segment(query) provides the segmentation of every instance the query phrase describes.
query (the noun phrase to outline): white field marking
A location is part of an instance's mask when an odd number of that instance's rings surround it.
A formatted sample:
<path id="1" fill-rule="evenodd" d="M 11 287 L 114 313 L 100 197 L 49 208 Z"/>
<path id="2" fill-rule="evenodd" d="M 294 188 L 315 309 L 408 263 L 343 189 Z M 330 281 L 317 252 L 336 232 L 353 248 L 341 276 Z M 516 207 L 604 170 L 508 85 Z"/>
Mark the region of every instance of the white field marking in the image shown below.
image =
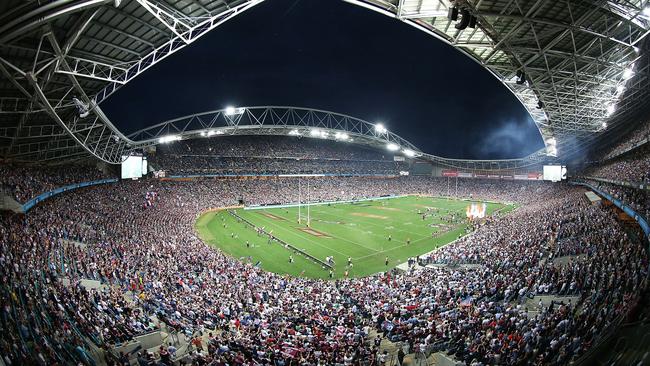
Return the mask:
<path id="1" fill-rule="evenodd" d="M 312 240 L 309 238 L 303 237 L 297 233 L 292 230 L 286 228 L 282 226 L 278 226 L 273 222 L 269 220 L 265 219 L 261 216 L 257 218 L 264 220 L 273 226 L 278 229 L 281 229 L 287 232 L 287 233 L 299 238 L 301 240 L 307 241 L 317 245 L 318 246 L 327 250 L 330 251 L 337 253 L 344 256 L 349 256 L 349 254 L 343 253 L 333 249 L 327 246 L 325 246 L 317 242 Z M 307 250 L 307 248 L 301 248 L 301 250 Z"/>
<path id="2" fill-rule="evenodd" d="M 383 235 L 377 234 L 373 234 L 373 232 L 371 231 L 365 231 L 359 230 L 360 232 L 369 234 L 374 236 L 383 240 L 387 238 Z M 422 236 L 418 235 L 415 240 L 411 242 L 414 243 L 417 241 L 423 240 L 430 237 L 429 235 L 424 235 Z M 406 241 L 396 240 L 394 240 L 394 242 L 399 243 L 404 243 L 406 246 Z M 398 230 L 396 231 L 406 232 L 408 232 L 404 230 Z M 374 224 L 375 226 L 379 226 L 378 224 Z M 383 253 L 383 250 L 379 251 Z M 371 225 L 373 224 L 368 223 Z"/>
<path id="3" fill-rule="evenodd" d="M 373 232 L 371 231 L 364 231 L 360 229 L 359 230 L 360 232 L 373 235 L 378 238 L 385 239 L 386 237 L 382 235 L 377 234 L 373 234 Z M 382 227 L 378 224 L 367 223 L 368 225 L 377 226 L 381 228 Z M 424 239 L 428 237 L 429 237 L 427 234 L 416 239 Z M 397 231 L 411 233 L 405 230 L 404 230 L 394 229 Z M 394 242 L 400 242 L 405 243 L 405 241 L 394 240 L 396 241 Z M 319 214 L 324 214 L 322 213 L 324 212 L 319 212 Z M 329 213 L 323 213 L 325 214 L 329 214 Z M 332 214 L 330 214 L 330 215 L 334 215 Z"/>
<path id="4" fill-rule="evenodd" d="M 382 250 L 377 253 L 371 254 L 357 258 L 354 258 L 358 260 L 363 259 L 376 255 L 388 252 L 405 247 L 410 246 L 414 244 L 422 241 L 426 239 L 434 239 L 430 237 L 424 237 L 416 240 L 411 241 L 411 244 L 405 244 L 385 250 L 382 249 Z M 439 249 L 451 243 L 455 242 L 458 238 L 444 244 L 437 248 L 435 250 Z M 460 226 L 457 226 L 452 229 L 453 230 L 459 227 Z M 469 234 L 464 234 L 466 235 L 462 235 L 463 237 Z M 425 254 L 427 253 L 422 253 Z"/>
<path id="5" fill-rule="evenodd" d="M 381 229 L 384 229 L 381 224 L 379 224 L 363 220 L 359 220 L 361 221 L 365 224 L 369 224 L 368 225 L 377 227 Z M 318 211 L 319 214 L 331 215 L 339 217 L 338 216 L 338 215 L 327 212 Z M 398 232 L 403 232 L 409 234 L 413 233 L 412 232 L 407 230 L 397 229 L 393 229 Z M 394 222 L 396 220 L 391 220 L 391 222 Z M 312 209 L 312 212 L 316 210 Z"/>
<path id="6" fill-rule="evenodd" d="M 376 249 L 368 247 L 358 243 L 345 238 L 338 237 L 331 234 L 327 234 L 334 238 L 348 242 L 367 249 L 376 253 L 381 252 Z M 370 231 L 365 231 L 365 233 L 381 238 L 385 238 L 382 235 L 374 234 Z M 416 240 L 423 240 L 429 237 L 430 236 L 424 236 Z M 316 212 L 319 214 L 326 214 L 333 215 L 333 214 L 321 212 L 321 211 Z M 395 240 L 395 242 L 400 242 L 405 243 L 405 241 L 401 241 Z M 412 241 L 413 244 L 416 241 Z M 313 210 L 311 211 L 315 211 L 317 210 Z M 398 231 L 402 231 L 404 230 L 400 230 Z"/>
<path id="7" fill-rule="evenodd" d="M 278 227 L 290 233 L 295 236 L 297 236 L 300 238 L 316 244 L 322 248 L 332 251 L 345 256 L 351 256 L 348 254 L 346 254 L 323 245 L 308 238 L 302 238 L 302 236 L 292 231 L 281 226 Z M 335 236 L 328 232 L 327 235 L 333 238 L 348 242 L 359 247 L 376 252 L 376 249 L 370 248 L 348 239 L 342 238 Z M 269 221 L 263 218 L 262 218 L 262 220 Z M 273 221 L 269 223 L 274 224 Z"/>

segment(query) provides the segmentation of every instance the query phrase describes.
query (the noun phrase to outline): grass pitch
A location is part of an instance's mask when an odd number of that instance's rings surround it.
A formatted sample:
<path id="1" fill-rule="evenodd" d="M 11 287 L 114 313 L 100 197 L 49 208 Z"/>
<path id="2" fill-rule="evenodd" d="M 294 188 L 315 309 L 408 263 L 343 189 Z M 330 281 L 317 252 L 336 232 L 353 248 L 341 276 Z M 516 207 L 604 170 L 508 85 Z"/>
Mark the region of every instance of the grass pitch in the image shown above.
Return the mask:
<path id="1" fill-rule="evenodd" d="M 310 226 L 306 226 L 307 212 L 305 205 L 301 209 L 301 224 L 298 223 L 298 208 L 236 209 L 236 214 L 295 247 L 323 261 L 330 255 L 335 261 L 333 278 L 343 278 L 347 270 L 349 277 L 360 277 L 388 270 L 404 262 L 409 258 L 429 252 L 454 240 L 467 232 L 466 209 L 470 202 L 466 201 L 414 196 L 351 203 L 342 203 L 326 205 L 311 205 L 310 210 Z M 276 241 L 269 242 L 268 236 L 260 234 L 226 210 L 204 213 L 197 221 L 196 230 L 204 241 L 239 259 L 249 261 L 275 273 L 315 278 L 329 278 L 329 271 L 313 261 Z M 491 216 L 496 210 L 509 211 L 514 207 L 497 203 L 487 203 L 487 214 Z M 352 266 L 347 266 L 348 258 L 352 258 Z M 456 216 L 457 220 L 449 221 L 452 214 Z M 293 263 L 289 263 L 290 254 L 294 259 Z M 389 264 L 385 264 L 387 256 Z"/>

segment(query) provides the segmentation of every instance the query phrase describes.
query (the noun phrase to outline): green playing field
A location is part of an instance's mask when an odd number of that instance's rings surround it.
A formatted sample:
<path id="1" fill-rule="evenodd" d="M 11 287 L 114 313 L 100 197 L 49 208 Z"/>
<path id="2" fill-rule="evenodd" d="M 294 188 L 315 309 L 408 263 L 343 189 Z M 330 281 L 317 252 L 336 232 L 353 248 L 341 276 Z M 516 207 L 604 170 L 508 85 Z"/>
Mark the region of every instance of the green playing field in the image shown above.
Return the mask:
<path id="1" fill-rule="evenodd" d="M 329 278 L 329 269 L 295 250 L 291 246 L 322 261 L 329 256 L 333 257 L 334 278 L 342 278 L 347 270 L 349 277 L 364 276 L 388 270 L 404 262 L 409 258 L 432 251 L 466 234 L 466 209 L 472 203 L 468 201 L 415 196 L 348 203 L 313 205 L 309 209 L 310 223 L 307 227 L 307 210 L 305 206 L 300 209 L 301 219 L 298 224 L 298 207 L 278 208 L 237 209 L 232 213 L 226 210 L 205 213 L 197 220 L 196 227 L 199 236 L 206 242 L 241 260 L 246 260 L 259 265 L 266 270 L 277 273 L 316 278 Z M 488 216 L 498 210 L 509 211 L 513 206 L 496 203 L 486 203 Z M 269 241 L 268 235 L 259 234 L 247 221 L 289 244 L 285 246 L 277 241 Z M 347 266 L 349 257 L 353 266 Z M 293 263 L 288 259 L 293 256 Z"/>

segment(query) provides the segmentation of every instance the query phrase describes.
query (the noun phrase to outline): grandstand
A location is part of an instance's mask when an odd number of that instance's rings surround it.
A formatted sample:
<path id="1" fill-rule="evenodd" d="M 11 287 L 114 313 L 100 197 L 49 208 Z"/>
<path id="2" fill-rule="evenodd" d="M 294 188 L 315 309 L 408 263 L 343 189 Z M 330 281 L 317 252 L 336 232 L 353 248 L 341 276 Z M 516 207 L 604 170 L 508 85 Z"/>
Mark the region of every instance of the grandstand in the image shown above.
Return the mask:
<path id="1" fill-rule="evenodd" d="M 130 132 L 118 130 L 100 106 L 134 78 L 235 16 L 241 17 L 264 0 L 66 1 L 26 2 L 10 0 L 0 4 L 0 270 L 1 278 L 0 365 L 641 365 L 650 364 L 649 258 L 650 214 L 650 61 L 650 2 L 642 1 L 343 0 L 348 3 L 396 19 L 460 50 L 503 83 L 530 113 L 544 141 L 544 148 L 528 156 L 497 160 L 470 160 L 434 155 L 381 124 L 333 111 L 291 106 L 234 106 L 182 116 Z"/>

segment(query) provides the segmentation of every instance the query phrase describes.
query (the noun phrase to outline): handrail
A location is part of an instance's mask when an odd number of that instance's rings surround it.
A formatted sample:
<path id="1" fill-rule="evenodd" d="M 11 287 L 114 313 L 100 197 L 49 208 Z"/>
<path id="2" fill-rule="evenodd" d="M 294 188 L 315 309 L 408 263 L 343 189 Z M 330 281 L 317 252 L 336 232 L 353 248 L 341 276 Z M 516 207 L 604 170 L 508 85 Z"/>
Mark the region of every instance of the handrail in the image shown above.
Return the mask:
<path id="1" fill-rule="evenodd" d="M 647 239 L 650 240 L 650 226 L 647 221 L 643 217 L 643 215 L 639 214 L 630 207 L 619 200 L 613 197 L 609 194 L 602 191 L 590 184 L 585 182 L 573 181 L 569 184 L 585 186 L 589 188 L 600 195 L 608 200 L 621 209 L 627 214 L 631 217 L 635 219 L 645 234 Z"/>
<path id="2" fill-rule="evenodd" d="M 599 177 L 585 176 L 579 176 L 575 178 L 592 180 L 606 183 L 633 188 L 635 189 L 650 190 L 650 183 L 638 182 L 622 181 Z"/>
<path id="3" fill-rule="evenodd" d="M 77 183 L 57 188 L 47 192 L 42 193 L 23 204 L 21 208 L 24 213 L 28 211 L 40 202 L 53 196 L 63 193 L 67 191 L 73 190 L 84 187 L 102 184 L 113 183 L 118 181 L 117 177 L 99 180 Z"/>

